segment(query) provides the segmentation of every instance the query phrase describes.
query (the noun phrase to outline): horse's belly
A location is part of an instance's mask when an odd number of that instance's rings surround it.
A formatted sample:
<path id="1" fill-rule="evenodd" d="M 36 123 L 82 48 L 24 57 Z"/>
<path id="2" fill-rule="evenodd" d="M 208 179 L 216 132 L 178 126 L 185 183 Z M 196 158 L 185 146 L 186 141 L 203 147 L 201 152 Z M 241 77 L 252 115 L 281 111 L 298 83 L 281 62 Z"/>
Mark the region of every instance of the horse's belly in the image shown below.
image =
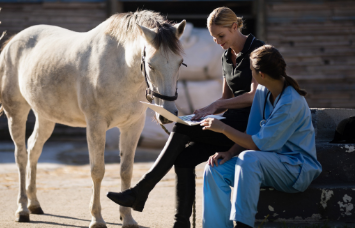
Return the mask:
<path id="1" fill-rule="evenodd" d="M 45 118 L 48 119 L 52 120 L 54 122 L 74 127 L 86 127 L 86 125 L 85 116 L 78 113 L 73 112 L 73 110 L 69 111 L 68 109 L 60 110 L 55 110 L 55 109 L 50 112 L 46 112 L 45 115 L 43 110 L 42 109 L 42 113 Z M 58 111 L 58 114 L 54 113 L 54 112 Z"/>
<path id="2" fill-rule="evenodd" d="M 64 105 L 51 105 L 49 104 L 45 106 L 38 107 L 38 105 L 33 105 L 32 108 L 39 115 L 44 118 L 53 122 L 74 127 L 86 127 L 86 123 L 84 114 L 77 108 L 72 105 L 68 104 Z"/>
<path id="3" fill-rule="evenodd" d="M 75 127 L 85 127 L 86 123 L 84 113 L 80 110 L 76 94 L 70 86 L 70 84 L 61 89 L 60 86 L 54 87 L 50 87 L 46 88 L 42 86 L 33 84 L 30 86 L 22 89 L 21 91 L 33 110 L 41 117 L 54 122 Z"/>

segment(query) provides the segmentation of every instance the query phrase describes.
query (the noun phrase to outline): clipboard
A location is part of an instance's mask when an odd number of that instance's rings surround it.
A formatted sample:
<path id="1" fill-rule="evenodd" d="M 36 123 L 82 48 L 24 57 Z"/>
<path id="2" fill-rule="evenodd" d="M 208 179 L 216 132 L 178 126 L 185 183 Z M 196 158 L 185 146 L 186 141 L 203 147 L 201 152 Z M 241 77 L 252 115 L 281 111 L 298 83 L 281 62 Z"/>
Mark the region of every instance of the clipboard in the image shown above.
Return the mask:
<path id="1" fill-rule="evenodd" d="M 171 121 L 179 123 L 190 126 L 198 125 L 205 119 L 210 118 L 214 118 L 219 120 L 224 119 L 225 119 L 225 117 L 216 115 L 209 115 L 202 118 L 198 120 L 194 121 L 189 120 L 196 114 L 187 115 L 183 116 L 176 116 L 164 108 L 160 106 L 153 104 L 152 104 L 145 102 L 139 101 L 154 111 L 165 117 L 167 119 Z"/>

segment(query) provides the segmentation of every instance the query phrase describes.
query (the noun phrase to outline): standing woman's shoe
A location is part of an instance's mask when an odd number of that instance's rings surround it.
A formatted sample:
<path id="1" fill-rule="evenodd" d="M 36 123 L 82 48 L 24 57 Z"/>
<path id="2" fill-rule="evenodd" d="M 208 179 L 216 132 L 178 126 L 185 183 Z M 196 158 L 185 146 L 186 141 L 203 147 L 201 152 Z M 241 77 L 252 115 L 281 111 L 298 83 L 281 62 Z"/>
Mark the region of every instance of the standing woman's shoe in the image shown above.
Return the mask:
<path id="1" fill-rule="evenodd" d="M 175 166 L 176 180 L 176 209 L 175 220 L 173 228 L 190 228 L 190 218 L 192 213 L 192 209 L 195 198 L 195 179 L 194 168 L 181 168 Z"/>
<path id="2" fill-rule="evenodd" d="M 170 170 L 179 154 L 183 151 L 190 138 L 189 136 L 174 132 L 172 132 L 162 151 L 152 167 L 133 188 L 124 191 L 119 193 L 108 192 L 107 197 L 116 203 L 122 206 L 128 207 L 132 207 L 135 211 L 142 211 L 145 203 L 147 199 L 150 192 L 154 187 L 166 174 Z"/>

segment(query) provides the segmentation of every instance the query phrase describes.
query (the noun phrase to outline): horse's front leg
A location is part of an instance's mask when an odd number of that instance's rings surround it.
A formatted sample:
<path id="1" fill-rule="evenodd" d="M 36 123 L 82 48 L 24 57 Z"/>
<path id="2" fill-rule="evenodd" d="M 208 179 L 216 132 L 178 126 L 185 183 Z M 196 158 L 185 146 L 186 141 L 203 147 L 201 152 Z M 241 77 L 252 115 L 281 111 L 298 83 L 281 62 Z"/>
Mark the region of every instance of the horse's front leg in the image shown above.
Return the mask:
<path id="1" fill-rule="evenodd" d="M 102 119 L 95 117 L 87 118 L 87 138 L 89 151 L 91 171 L 91 175 L 93 183 L 93 193 L 91 198 L 90 207 L 92 216 L 92 220 L 90 224 L 90 228 L 99 228 L 104 227 L 106 228 L 106 224 L 102 217 L 101 213 L 100 194 L 101 183 L 104 176 L 105 170 L 104 162 L 105 140 L 105 135 L 107 123 Z"/>
<path id="2" fill-rule="evenodd" d="M 133 167 L 134 159 L 135 152 L 139 138 L 144 126 L 145 114 L 138 121 L 131 125 L 120 128 L 121 133 L 120 136 L 120 141 L 119 139 L 120 144 L 121 168 L 120 172 L 121 176 L 121 192 L 129 188 L 130 188 L 133 171 Z M 138 227 L 137 223 L 132 217 L 130 208 L 120 206 L 120 214 L 123 219 L 123 227 L 131 227 L 129 228 Z"/>

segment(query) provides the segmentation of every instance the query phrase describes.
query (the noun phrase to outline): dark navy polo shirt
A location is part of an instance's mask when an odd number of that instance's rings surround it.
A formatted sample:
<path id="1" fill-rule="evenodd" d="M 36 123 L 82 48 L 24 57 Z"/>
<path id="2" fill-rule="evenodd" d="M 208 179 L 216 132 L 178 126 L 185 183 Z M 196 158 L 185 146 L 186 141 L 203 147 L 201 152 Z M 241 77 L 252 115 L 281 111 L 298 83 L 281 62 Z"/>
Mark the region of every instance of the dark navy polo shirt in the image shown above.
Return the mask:
<path id="1" fill-rule="evenodd" d="M 250 69 L 250 59 L 249 57 L 251 52 L 259 47 L 264 45 L 264 42 L 257 40 L 251 33 L 247 39 L 242 50 L 238 55 L 236 59 L 236 67 L 234 67 L 231 58 L 231 48 L 225 51 L 222 57 L 222 61 L 223 77 L 225 78 L 228 85 L 235 97 L 250 91 L 250 87 L 252 79 L 252 73 Z"/>

